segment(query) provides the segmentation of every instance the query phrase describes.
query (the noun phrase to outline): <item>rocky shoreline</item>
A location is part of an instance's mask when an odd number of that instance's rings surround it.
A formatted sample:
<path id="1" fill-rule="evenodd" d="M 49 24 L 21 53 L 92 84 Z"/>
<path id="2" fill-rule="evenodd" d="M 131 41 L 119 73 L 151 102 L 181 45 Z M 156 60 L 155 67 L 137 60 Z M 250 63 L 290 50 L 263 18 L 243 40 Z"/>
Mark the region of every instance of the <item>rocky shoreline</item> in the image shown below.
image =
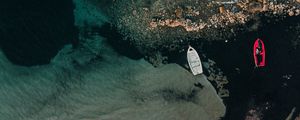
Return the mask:
<path id="1" fill-rule="evenodd" d="M 192 42 L 200 43 L 204 41 L 220 40 L 222 41 L 229 40 L 238 34 L 256 30 L 257 28 L 261 26 L 260 17 L 267 17 L 271 19 L 283 19 L 287 17 L 291 17 L 300 15 L 300 4 L 298 1 L 290 0 L 284 1 L 286 0 L 240 0 L 236 1 L 214 0 L 216 1 L 206 0 L 202 1 L 194 0 L 187 1 L 181 0 L 175 1 L 149 0 L 145 1 L 133 0 L 131 2 L 120 0 L 112 2 L 111 8 L 109 12 L 112 19 L 112 24 L 116 26 L 120 32 L 126 36 L 125 40 L 136 46 L 140 52 L 149 58 L 148 61 L 152 63 L 163 60 L 165 56 L 160 57 L 156 56 L 162 54 L 159 52 L 174 51 L 178 51 L 184 48 Z"/>
<path id="2" fill-rule="evenodd" d="M 235 3 L 228 1 L 204 1 L 200 3 L 194 4 L 182 0 L 176 1 L 164 1 L 160 0 L 154 1 L 150 0 L 144 1 L 135 0 L 129 1 L 118 0 L 120 1 L 114 1 L 110 4 L 111 8 L 105 12 L 110 18 L 108 23 L 117 28 L 117 32 L 121 33 L 124 37 L 121 39 L 108 39 L 117 41 L 121 40 L 129 43 L 139 51 L 147 61 L 158 68 L 165 66 L 160 64 L 169 63 L 175 59 L 177 54 L 185 53 L 186 46 L 190 44 L 198 50 L 203 59 L 204 73 L 213 85 L 221 97 L 230 97 L 234 96 L 238 99 L 241 94 L 245 91 L 251 93 L 247 89 L 242 82 L 246 82 L 248 78 L 248 73 L 251 66 L 251 61 L 243 57 L 247 57 L 249 48 L 245 48 L 240 52 L 245 53 L 236 57 L 237 61 L 226 60 L 226 56 L 231 55 L 229 49 L 225 56 L 218 55 L 218 52 L 224 52 L 223 49 L 227 49 L 232 47 L 237 48 L 231 50 L 240 50 L 240 47 L 244 47 L 251 44 L 252 37 L 261 37 L 260 33 L 269 35 L 265 37 L 274 41 L 274 29 L 277 25 L 279 31 L 289 31 L 288 33 L 284 32 L 284 35 L 295 35 L 295 38 L 289 38 L 281 43 L 290 44 L 290 39 L 294 50 L 298 49 L 300 37 L 299 38 L 300 24 L 297 20 L 299 17 L 299 3 L 296 1 L 286 1 L 280 0 L 274 1 L 250 0 L 239 1 Z M 228 116 L 243 112 L 242 114 L 246 115 L 246 111 L 241 111 L 243 107 L 231 108 L 229 103 L 230 112 Z M 217 50 L 212 52 L 201 48 L 201 44 L 213 44 L 205 46 Z M 231 84 L 235 82 L 237 87 L 235 93 L 231 88 L 227 88 L 227 83 Z M 240 77 L 244 75 L 245 78 L 231 78 L 230 71 Z M 272 28 L 273 33 L 265 31 L 271 31 L 263 28 Z M 288 24 L 284 23 L 289 19 L 293 19 Z M 247 104 L 247 99 L 240 104 Z M 272 46 L 277 45 L 276 40 Z M 237 112 L 231 109 L 239 109 Z M 210 57 L 204 58 L 206 54 Z M 244 65 L 243 63 L 249 63 L 249 65 Z M 255 85 L 248 85 L 254 88 Z M 250 110 L 251 114 L 256 113 Z M 222 48 L 222 46 L 232 46 Z M 247 95 L 242 95 L 246 99 Z M 240 42 L 242 45 L 235 44 Z M 281 27 L 286 25 L 289 27 Z M 272 45 L 270 40 L 269 45 Z M 198 8 L 192 6 L 199 6 Z M 241 36 L 246 35 L 246 37 Z"/>

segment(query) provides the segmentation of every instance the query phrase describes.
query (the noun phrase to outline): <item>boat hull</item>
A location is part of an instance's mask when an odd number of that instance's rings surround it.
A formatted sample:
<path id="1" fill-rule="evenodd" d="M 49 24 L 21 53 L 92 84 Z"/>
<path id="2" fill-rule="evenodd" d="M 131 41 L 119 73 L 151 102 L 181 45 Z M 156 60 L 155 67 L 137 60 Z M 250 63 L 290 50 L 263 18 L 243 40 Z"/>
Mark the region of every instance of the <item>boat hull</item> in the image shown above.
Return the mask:
<path id="1" fill-rule="evenodd" d="M 266 53 L 264 44 L 262 40 L 261 39 L 257 39 L 254 43 L 253 48 L 253 55 L 256 68 L 257 67 L 264 67 L 266 64 Z M 260 49 L 260 52 L 257 52 L 258 49 Z"/>
<path id="2" fill-rule="evenodd" d="M 201 61 L 199 56 L 196 50 L 190 46 L 188 49 L 187 54 L 187 58 L 189 65 L 190 68 L 194 76 L 195 75 L 203 73 L 203 71 Z"/>

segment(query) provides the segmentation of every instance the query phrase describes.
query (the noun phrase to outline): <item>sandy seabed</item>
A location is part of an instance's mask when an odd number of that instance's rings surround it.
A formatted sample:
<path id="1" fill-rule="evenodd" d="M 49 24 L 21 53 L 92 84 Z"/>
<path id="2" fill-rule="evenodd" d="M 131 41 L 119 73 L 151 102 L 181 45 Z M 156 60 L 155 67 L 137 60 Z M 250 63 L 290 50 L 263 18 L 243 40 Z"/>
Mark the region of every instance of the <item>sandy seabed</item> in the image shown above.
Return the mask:
<path id="1" fill-rule="evenodd" d="M 30 67 L 25 67 L 14 65 L 8 61 L 0 50 L 0 115 L 0 119 L 7 120 L 80 120 L 78 119 L 91 120 L 118 120 L 122 119 L 127 120 L 139 120 L 143 119 L 154 120 L 179 120 L 184 119 L 193 120 L 197 119 L 212 120 L 222 117 L 225 113 L 225 107 L 222 101 L 218 96 L 215 90 L 204 75 L 194 77 L 190 72 L 176 64 L 171 64 L 155 68 L 143 59 L 137 60 L 133 60 L 118 54 L 106 44 L 106 39 L 98 35 L 86 37 L 80 36 L 82 43 L 81 47 L 73 49 L 71 45 L 66 46 L 52 59 L 50 64 Z M 107 21 L 103 15 L 95 11 L 83 1 L 75 0 L 76 8 L 74 11 L 75 17 L 75 24 L 79 29 L 83 27 L 89 27 L 83 25 L 87 20 L 88 25 L 96 25 L 101 26 L 103 22 Z M 204 87 L 198 87 L 193 84 L 200 83 Z M 94 56 L 100 56 L 99 58 Z"/>

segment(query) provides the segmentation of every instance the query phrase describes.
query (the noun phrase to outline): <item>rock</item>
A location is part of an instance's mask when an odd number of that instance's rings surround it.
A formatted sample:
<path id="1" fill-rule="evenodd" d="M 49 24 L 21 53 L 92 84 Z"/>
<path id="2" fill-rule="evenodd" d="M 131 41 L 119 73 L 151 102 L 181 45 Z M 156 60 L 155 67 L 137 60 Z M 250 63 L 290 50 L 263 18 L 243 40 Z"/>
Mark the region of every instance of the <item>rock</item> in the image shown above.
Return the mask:
<path id="1" fill-rule="evenodd" d="M 292 11 L 291 11 L 287 14 L 290 16 L 294 16 L 294 12 Z"/>
<path id="2" fill-rule="evenodd" d="M 183 15 L 182 11 L 183 12 L 182 8 L 178 7 L 180 8 L 178 8 L 175 10 L 175 14 L 177 18 L 182 18 L 182 13 Z"/>
<path id="3" fill-rule="evenodd" d="M 269 17 L 280 16 L 292 15 L 292 12 L 288 14 L 287 10 L 292 8 L 295 10 L 293 16 L 297 15 L 296 10 L 300 8 L 294 3 L 286 4 L 286 2 L 282 1 L 273 2 L 272 0 L 254 0 L 240 1 L 235 4 L 226 4 L 224 7 L 220 2 L 208 0 L 203 0 L 200 2 L 197 0 L 191 0 L 187 1 L 183 0 L 171 1 L 164 1 L 162 0 L 147 2 L 140 0 L 134 4 L 125 0 L 118 0 L 109 11 L 115 14 L 111 14 L 112 23 L 116 25 L 118 29 L 123 35 L 127 37 L 129 42 L 136 46 L 141 53 L 146 56 L 156 56 L 151 54 L 158 52 L 170 52 L 169 46 L 174 44 L 178 44 L 175 51 L 182 49 L 186 43 L 197 43 L 197 40 L 203 40 L 207 41 L 216 40 L 224 40 L 229 39 L 244 31 L 238 31 L 242 29 L 250 29 L 248 25 L 243 25 L 250 21 L 254 20 L 259 16 L 265 16 Z M 129 14 L 132 10 L 137 10 L 136 15 Z M 146 11 L 144 10 L 145 6 L 150 9 Z M 233 28 L 240 28 L 233 31 L 230 30 Z M 274 15 L 268 14 L 270 13 L 274 13 Z M 140 6 L 144 6 L 141 9 Z"/>
<path id="4" fill-rule="evenodd" d="M 222 7 L 219 7 L 219 12 L 222 13 L 226 12 L 224 6 L 220 6 Z"/>

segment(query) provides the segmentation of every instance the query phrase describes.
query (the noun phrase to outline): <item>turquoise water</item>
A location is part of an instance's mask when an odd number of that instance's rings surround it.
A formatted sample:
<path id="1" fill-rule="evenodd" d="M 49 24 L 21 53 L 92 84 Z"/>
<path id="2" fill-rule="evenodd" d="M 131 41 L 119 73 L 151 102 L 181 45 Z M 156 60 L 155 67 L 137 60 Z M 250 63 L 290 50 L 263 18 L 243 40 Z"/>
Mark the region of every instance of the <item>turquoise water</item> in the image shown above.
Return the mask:
<path id="1" fill-rule="evenodd" d="M 76 9 L 74 11 L 74 23 L 69 17 L 65 18 L 64 14 L 55 14 L 56 10 L 51 1 L 48 5 L 38 1 L 37 4 L 29 3 L 21 5 L 22 9 L 16 11 L 27 13 L 26 7 L 32 7 L 39 6 L 35 9 L 46 9 L 39 11 L 29 12 L 27 17 L 17 17 L 15 26 L 12 24 L 7 25 L 0 30 L 6 34 L 4 39 L 1 39 L 0 64 L 0 119 L 7 120 L 81 120 L 79 119 L 100 120 L 106 119 L 113 120 L 118 120 L 123 119 L 127 120 L 154 119 L 174 119 L 183 118 L 196 119 L 200 118 L 207 119 L 214 119 L 224 114 L 225 110 L 224 105 L 216 94 L 216 92 L 205 79 L 204 76 L 195 77 L 189 72 L 178 65 L 172 64 L 159 68 L 155 68 L 149 63 L 142 59 L 139 54 L 126 51 L 129 46 L 122 43 L 108 41 L 118 40 L 118 36 L 113 36 L 114 32 L 110 33 L 105 26 L 101 29 L 93 26 L 102 26 L 103 22 L 107 21 L 103 15 L 89 7 L 96 7 L 85 3 L 87 1 L 74 1 Z M 35 12 L 39 13 L 43 13 L 48 10 L 53 12 L 53 18 L 48 20 L 42 16 L 35 18 Z M 203 90 L 193 85 L 198 82 L 206 86 L 208 86 Z M 81 44 L 67 44 L 77 40 L 76 35 L 80 41 L 75 42 Z M 73 27 L 79 28 L 78 34 L 74 33 Z M 19 24 L 30 24 L 19 28 Z M 206 99 L 210 99 L 211 103 L 204 102 Z M 73 24 L 74 26 L 64 26 L 65 24 Z M 26 18 L 31 19 L 27 21 L 21 21 Z M 121 49 L 117 45 L 123 45 Z M 200 99 L 203 95 L 205 99 Z M 11 31 L 7 30 L 11 27 Z M 34 20 L 37 20 L 36 25 Z"/>
<path id="2" fill-rule="evenodd" d="M 108 24 L 108 19 L 92 5 L 85 1 L 81 0 L 69 1 L 49 1 L 45 2 L 31 1 L 21 2 L 14 0 L 1 5 L 2 16 L 0 16 L 1 35 L 0 68 L 0 120 L 41 120 L 45 119 L 54 120 L 103 119 L 165 119 L 211 119 L 214 112 L 223 112 L 223 105 L 215 95 L 215 91 L 204 93 L 194 84 L 206 77 L 193 77 L 184 67 L 186 54 L 178 53 L 164 53 L 170 56 L 169 62 L 178 63 L 156 68 L 141 58 L 143 57 L 132 45 L 122 40 L 124 37 Z M 263 106 L 267 103 L 270 109 L 262 111 L 266 119 L 284 119 L 293 107 L 300 108 L 299 79 L 299 68 L 297 64 L 300 60 L 300 53 L 299 48 L 295 49 L 290 40 L 296 39 L 296 34 L 288 28 L 298 22 L 299 16 L 281 21 L 268 23 L 267 20 L 262 19 L 263 24 L 258 31 L 241 34 L 226 43 L 222 42 L 204 42 L 193 46 L 215 61 L 231 82 L 226 86 L 230 91 L 230 98 L 223 98 L 227 109 L 224 119 L 233 120 L 243 119 L 249 108 Z M 253 69 L 252 44 L 257 37 L 262 38 L 266 44 L 267 56 L 267 67 L 262 69 Z M 209 102 L 201 101 L 209 98 Z M 291 76 L 289 79 L 283 76 Z M 296 113 L 300 113 L 297 108 Z"/>

